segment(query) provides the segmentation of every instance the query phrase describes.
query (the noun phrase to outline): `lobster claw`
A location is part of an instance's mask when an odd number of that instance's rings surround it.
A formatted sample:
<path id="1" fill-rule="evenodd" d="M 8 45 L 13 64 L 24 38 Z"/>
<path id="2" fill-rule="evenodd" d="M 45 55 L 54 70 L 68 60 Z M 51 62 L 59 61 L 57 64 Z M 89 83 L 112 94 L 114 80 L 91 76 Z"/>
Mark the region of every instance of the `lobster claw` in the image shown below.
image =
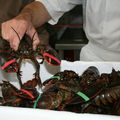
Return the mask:
<path id="1" fill-rule="evenodd" d="M 12 59 L 7 61 L 3 58 L 1 56 L 0 61 L 0 65 L 1 67 L 0 68 L 4 71 L 8 73 L 17 72 L 18 70 L 18 62 L 17 64 L 16 59 Z"/>
<path id="2" fill-rule="evenodd" d="M 54 49 L 49 46 L 47 46 L 47 48 L 43 53 L 44 60 L 49 64 L 56 66 L 58 66 L 62 63 L 61 62 L 60 58 L 58 54 Z"/>
<path id="3" fill-rule="evenodd" d="M 8 73 L 15 72 L 19 71 L 18 70 L 18 64 L 16 59 L 13 55 L 12 57 L 12 48 L 10 48 L 10 46 L 9 42 L 4 39 L 0 36 L 0 69 Z"/>

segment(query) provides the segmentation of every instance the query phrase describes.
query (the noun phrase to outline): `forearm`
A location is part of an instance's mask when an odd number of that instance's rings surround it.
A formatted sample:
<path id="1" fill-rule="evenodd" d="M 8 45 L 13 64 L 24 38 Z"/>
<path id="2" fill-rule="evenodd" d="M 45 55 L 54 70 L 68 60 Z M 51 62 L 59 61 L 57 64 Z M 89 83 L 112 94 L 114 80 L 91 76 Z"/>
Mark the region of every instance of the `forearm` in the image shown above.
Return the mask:
<path id="1" fill-rule="evenodd" d="M 51 18 L 48 12 L 42 3 L 41 3 L 37 1 L 36 1 L 34 2 L 33 2 L 30 4 L 24 7 L 20 13 L 19 16 L 15 17 L 18 18 L 20 18 L 21 17 L 28 20 L 32 22 L 32 24 L 36 27 L 40 26 L 46 22 Z"/>
<path id="2" fill-rule="evenodd" d="M 44 4 L 45 7 L 48 11 L 51 17 L 51 18 L 48 22 L 53 25 L 57 23 L 60 17 L 66 12 L 67 12 L 76 6 L 76 5 L 81 4 L 81 0 L 35 0 L 38 1 Z"/>
<path id="3" fill-rule="evenodd" d="M 62 0 L 64 1 L 58 0 L 49 0 L 41 1 L 43 0 L 40 0 L 33 2 L 30 4 L 26 6 L 25 7 L 21 12 L 19 16 L 18 15 L 18 19 L 20 15 L 26 19 L 29 20 L 31 20 L 32 24 L 36 27 L 40 26 L 46 22 L 48 22 L 48 21 L 52 24 L 53 24 L 57 23 L 58 19 L 66 12 L 70 10 L 76 5 L 81 3 L 81 0 Z M 49 21 L 50 20 L 52 21 Z"/>

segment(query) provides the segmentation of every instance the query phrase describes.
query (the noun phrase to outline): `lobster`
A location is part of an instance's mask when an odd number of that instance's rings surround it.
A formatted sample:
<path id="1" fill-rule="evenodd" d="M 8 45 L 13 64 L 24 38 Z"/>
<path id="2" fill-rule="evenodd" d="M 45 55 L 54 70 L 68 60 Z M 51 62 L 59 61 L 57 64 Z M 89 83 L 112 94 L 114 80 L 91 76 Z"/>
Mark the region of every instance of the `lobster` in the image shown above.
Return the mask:
<path id="1" fill-rule="evenodd" d="M 36 87 L 37 83 L 35 79 L 35 78 L 31 80 L 29 80 L 21 86 L 23 87 L 19 89 L 12 84 L 8 81 L 3 81 L 3 83 L 0 83 L 2 94 L 1 100 L 0 102 L 2 106 L 6 106 L 21 107 L 33 107 L 34 102 L 35 100 L 39 95 L 39 93 L 35 87 Z"/>
<path id="2" fill-rule="evenodd" d="M 102 88 L 102 91 L 89 102 L 88 103 L 83 105 L 84 106 L 81 111 L 81 112 L 86 113 L 84 112 L 95 113 L 109 114 L 120 115 L 120 114 L 118 106 L 120 107 L 120 105 L 115 103 L 119 102 L 120 98 L 120 73 L 119 71 L 115 71 L 113 68 L 112 71 L 110 74 L 104 73 L 103 72 L 97 81 L 97 82 L 101 84 Z"/>
<path id="3" fill-rule="evenodd" d="M 44 87 L 43 92 L 41 95 L 40 99 L 38 101 L 37 108 L 52 109 L 65 110 L 68 105 L 74 105 L 79 103 L 83 104 L 83 103 L 88 101 L 98 94 L 100 91 L 100 87 L 94 87 L 96 86 L 95 82 L 98 78 L 99 76 L 99 72 L 97 68 L 92 66 L 91 65 L 80 77 L 78 74 L 71 70 L 65 70 L 54 75 L 54 76 L 43 83 Z M 49 98 L 49 103 L 48 101 Z M 88 79 L 89 78 L 91 79 Z M 97 91 L 99 92 L 96 92 Z"/>
<path id="4" fill-rule="evenodd" d="M 45 109 L 52 109 L 63 110 L 65 105 L 64 103 L 68 104 L 66 102 L 70 100 L 73 95 L 74 97 L 74 93 L 70 92 L 66 90 L 67 88 L 67 86 L 63 85 L 66 83 L 71 85 L 71 88 L 75 83 L 74 81 L 78 82 L 74 79 L 78 79 L 79 78 L 78 73 L 77 75 L 74 71 L 70 71 L 66 70 L 62 72 L 60 72 L 56 74 L 51 78 L 47 80 L 44 82 L 43 83 L 44 87 L 43 92 L 40 97 L 40 98 L 37 103 L 36 107 L 38 108 Z M 49 102 L 48 100 L 49 98 Z"/>
<path id="5" fill-rule="evenodd" d="M 42 84 L 41 79 L 39 74 L 40 72 L 40 66 L 39 64 L 42 64 L 44 60 L 49 64 L 56 65 L 60 65 L 61 62 L 59 57 L 56 51 L 49 46 L 42 45 L 38 45 L 35 51 L 34 51 L 32 47 L 32 42 L 35 34 L 36 34 L 35 32 L 31 40 L 29 36 L 25 34 L 20 43 L 19 47 L 17 51 L 15 51 L 11 48 L 10 47 L 9 43 L 5 40 L 1 38 L 0 41 L 0 61 L 1 69 L 8 73 L 12 72 L 16 72 L 17 73 L 17 77 L 19 81 L 20 86 L 22 86 L 21 74 L 20 67 L 21 69 L 22 60 L 24 59 L 28 59 L 30 60 L 34 63 L 36 70 L 35 74 L 34 72 L 35 78 L 38 82 L 38 84 L 41 88 L 42 86 Z M 20 40 L 20 38 L 17 32 L 12 28 L 15 32 Z M 37 59 L 41 59 L 41 62 L 39 63 Z"/>
<path id="6" fill-rule="evenodd" d="M 92 100 L 86 104 L 84 104 L 81 110 L 81 113 L 92 113 L 103 114 L 120 115 L 120 110 L 119 112 L 120 108 L 120 105 L 118 104 L 120 99 L 120 86 L 114 86 L 116 87 L 107 88 L 105 89 Z"/>

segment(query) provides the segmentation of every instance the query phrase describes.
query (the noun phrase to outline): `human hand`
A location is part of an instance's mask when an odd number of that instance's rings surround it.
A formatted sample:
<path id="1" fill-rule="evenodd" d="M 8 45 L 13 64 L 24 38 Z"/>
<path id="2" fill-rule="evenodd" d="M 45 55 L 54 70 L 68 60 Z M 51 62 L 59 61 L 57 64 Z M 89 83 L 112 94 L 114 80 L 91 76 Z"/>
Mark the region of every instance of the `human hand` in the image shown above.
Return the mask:
<path id="1" fill-rule="evenodd" d="M 32 39 L 33 36 L 35 32 L 36 32 L 36 33 L 33 39 L 33 49 L 35 50 L 37 46 L 40 42 L 40 40 L 36 31 L 29 17 L 27 17 L 27 13 L 25 16 L 25 14 L 23 15 L 19 15 L 16 17 L 12 19 L 1 24 L 1 32 L 3 39 L 7 40 L 10 44 L 11 48 L 12 48 L 16 51 L 18 48 L 20 41 L 21 40 L 25 33 Z M 18 33 L 19 37 L 17 35 L 15 32 L 16 31 Z M 14 30 L 12 29 L 13 27 L 14 29 Z M 18 38 L 20 37 L 20 39 Z"/>

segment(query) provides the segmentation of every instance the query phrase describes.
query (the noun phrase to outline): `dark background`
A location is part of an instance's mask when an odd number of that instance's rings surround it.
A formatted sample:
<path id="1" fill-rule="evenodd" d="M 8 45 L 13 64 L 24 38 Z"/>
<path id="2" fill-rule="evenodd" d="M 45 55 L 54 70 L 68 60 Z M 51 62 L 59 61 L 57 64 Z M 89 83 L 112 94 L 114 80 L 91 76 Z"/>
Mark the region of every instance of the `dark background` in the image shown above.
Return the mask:
<path id="1" fill-rule="evenodd" d="M 72 61 L 77 60 L 73 57 L 76 55 L 74 55 L 75 53 L 73 49 L 72 44 L 76 44 L 76 41 L 74 40 L 82 39 L 82 41 L 77 43 L 77 44 L 81 44 L 83 43 L 87 44 L 87 39 L 83 29 L 83 16 L 82 5 L 79 5 L 77 6 L 73 9 L 70 11 L 66 13 L 61 17 L 59 21 L 56 25 L 53 25 L 47 24 L 46 27 L 47 25 L 47 29 L 50 35 L 50 39 L 49 42 L 52 47 L 59 51 L 61 49 L 62 49 L 63 53 L 63 55 L 62 59 L 69 60 L 67 61 Z M 57 48 L 56 45 L 59 46 L 61 44 L 66 44 L 64 45 L 70 44 L 69 45 L 71 44 L 71 48 L 70 49 L 66 49 L 66 47 L 64 46 L 61 47 L 63 48 Z"/>

